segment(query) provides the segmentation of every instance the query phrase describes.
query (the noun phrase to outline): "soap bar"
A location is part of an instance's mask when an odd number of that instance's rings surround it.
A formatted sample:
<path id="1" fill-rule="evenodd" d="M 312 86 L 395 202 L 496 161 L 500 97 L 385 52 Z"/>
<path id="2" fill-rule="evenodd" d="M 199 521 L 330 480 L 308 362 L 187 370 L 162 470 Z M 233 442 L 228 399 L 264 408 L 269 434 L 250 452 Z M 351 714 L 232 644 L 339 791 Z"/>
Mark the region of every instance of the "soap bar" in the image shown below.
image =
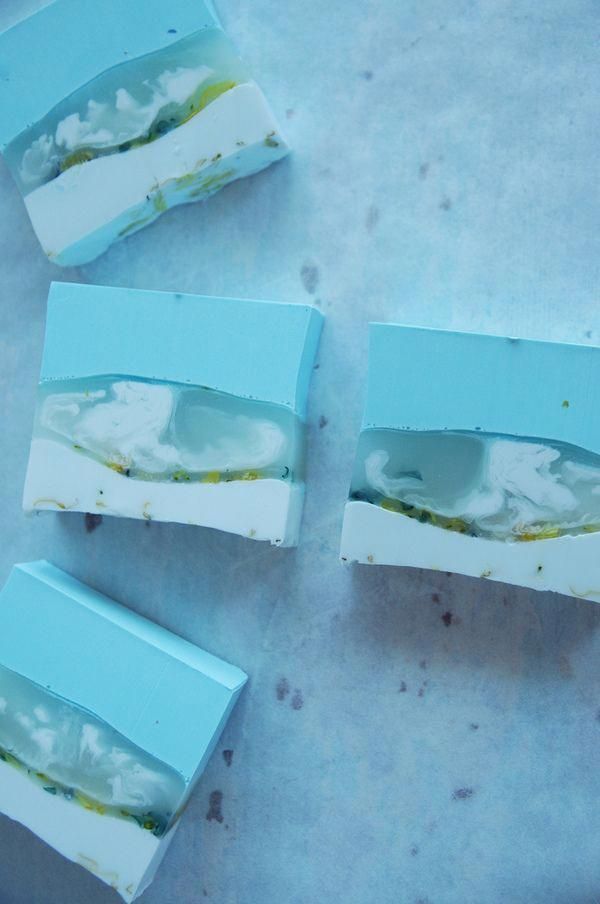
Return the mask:
<path id="1" fill-rule="evenodd" d="M 135 232 L 175 205 L 205 199 L 231 181 L 258 172 L 287 154 L 289 150 L 262 93 L 219 24 L 212 5 L 204 0 L 131 0 L 55 1 L 0 35 L 0 148 L 21 192 L 38 238 L 49 259 L 62 266 L 80 265 L 97 257 L 117 240 Z"/>
<path id="2" fill-rule="evenodd" d="M 343 560 L 439 569 L 600 601 L 600 423 L 596 398 L 600 383 L 600 348 L 372 323 L 370 330 L 369 370 L 366 407 L 344 520 L 341 555 Z"/>
<path id="3" fill-rule="evenodd" d="M 86 868 L 115 889 L 126 902 L 136 899 L 152 880 L 174 834 L 193 787 L 200 776 L 248 676 L 241 671 L 105 597 L 47 562 L 40 561 L 15 566 L 0 596 L 0 811 L 27 827 L 64 856 Z"/>
<path id="4" fill-rule="evenodd" d="M 24 496 L 25 510 L 69 510 L 208 526 L 281 545 L 297 544 L 303 502 L 305 425 L 308 388 L 322 323 L 320 312 L 308 306 L 54 283 L 49 296 L 45 345 L 34 430 Z"/>

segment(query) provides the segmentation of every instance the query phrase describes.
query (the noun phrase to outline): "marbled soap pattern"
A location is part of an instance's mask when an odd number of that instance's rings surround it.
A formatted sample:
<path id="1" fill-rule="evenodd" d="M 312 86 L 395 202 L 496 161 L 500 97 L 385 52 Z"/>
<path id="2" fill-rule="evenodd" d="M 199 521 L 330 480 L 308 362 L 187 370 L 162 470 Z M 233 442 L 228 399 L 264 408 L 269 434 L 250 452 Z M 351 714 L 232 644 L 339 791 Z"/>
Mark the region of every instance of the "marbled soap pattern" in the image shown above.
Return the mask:
<path id="1" fill-rule="evenodd" d="M 478 432 L 377 430 L 369 429 L 361 434 L 352 483 L 351 498 L 373 502 L 398 513 L 459 532 L 496 540 L 532 540 L 600 530 L 600 456 L 559 441 L 502 436 Z"/>
<path id="2" fill-rule="evenodd" d="M 163 834 L 175 816 L 185 794 L 186 786 L 184 779 L 173 769 L 139 748 L 100 718 L 12 671 L 0 666 L 0 758 L 17 768 L 25 771 L 49 793 L 61 796 L 96 812 L 135 820 L 142 827 L 158 835 Z"/>
<path id="3" fill-rule="evenodd" d="M 26 194 L 73 166 L 87 162 L 97 157 L 125 152 L 153 141 L 188 121 L 224 92 L 250 79 L 248 71 L 233 49 L 231 43 L 220 29 L 207 29 L 149 55 L 127 62 L 103 73 L 62 101 L 39 122 L 34 124 L 11 143 L 4 153 L 20 188 Z"/>
<path id="4" fill-rule="evenodd" d="M 82 454 L 93 457 L 107 466 L 134 479 L 183 481 L 197 479 L 212 481 L 261 478 L 301 479 L 303 468 L 303 429 L 298 417 L 282 406 L 240 398 L 203 387 L 119 377 L 96 377 L 87 379 L 40 383 L 35 436 L 66 444 Z"/>

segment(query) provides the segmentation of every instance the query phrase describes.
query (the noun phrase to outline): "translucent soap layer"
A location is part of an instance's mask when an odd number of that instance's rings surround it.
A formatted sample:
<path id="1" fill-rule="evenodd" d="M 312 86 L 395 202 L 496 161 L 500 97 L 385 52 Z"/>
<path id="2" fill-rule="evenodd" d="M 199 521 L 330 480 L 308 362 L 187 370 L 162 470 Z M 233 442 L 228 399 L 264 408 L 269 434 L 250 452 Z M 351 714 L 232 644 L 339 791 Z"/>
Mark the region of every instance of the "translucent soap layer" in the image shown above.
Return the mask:
<path id="1" fill-rule="evenodd" d="M 161 836 L 175 817 L 186 790 L 184 779 L 173 769 L 141 749 L 99 718 L 0 665 L 0 759 L 27 773 L 31 780 L 40 784 L 47 793 L 57 795 L 95 812 L 133 820 L 146 830 Z"/>
<path id="2" fill-rule="evenodd" d="M 351 488 L 351 498 L 371 502 L 398 513 L 451 530 L 495 540 L 536 540 L 600 530 L 600 456 L 568 444 L 542 439 L 526 439 L 475 432 L 440 431 L 426 432 L 373 429 L 361 433 Z"/>
<path id="3" fill-rule="evenodd" d="M 4 155 L 24 195 L 55 178 L 71 167 L 102 156 L 124 152 L 151 142 L 188 121 L 224 92 L 249 80 L 248 72 L 220 28 L 204 30 L 156 52 L 106 71 L 62 101 L 40 121 L 34 124 L 8 146 Z"/>
<path id="4" fill-rule="evenodd" d="M 298 418 L 285 407 L 241 398 L 200 387 L 113 377 L 95 377 L 90 379 L 44 383 L 40 385 L 34 436 L 60 442 L 133 479 L 180 482 L 198 480 L 210 483 L 267 478 L 295 481 L 303 480 L 303 426 Z"/>

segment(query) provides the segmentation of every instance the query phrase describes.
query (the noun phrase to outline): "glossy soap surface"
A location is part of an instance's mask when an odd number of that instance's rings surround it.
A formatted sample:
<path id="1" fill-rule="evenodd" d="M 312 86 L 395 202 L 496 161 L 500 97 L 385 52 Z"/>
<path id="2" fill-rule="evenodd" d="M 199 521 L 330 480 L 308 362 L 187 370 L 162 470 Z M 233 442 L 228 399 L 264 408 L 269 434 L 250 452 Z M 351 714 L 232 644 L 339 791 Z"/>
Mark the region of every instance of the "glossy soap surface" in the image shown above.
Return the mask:
<path id="1" fill-rule="evenodd" d="M 600 456 L 560 442 L 454 431 L 429 432 L 382 430 L 367 430 L 361 434 L 350 494 L 350 499 L 363 499 L 422 522 L 474 536 L 503 541 L 545 539 L 600 530 Z"/>
<path id="2" fill-rule="evenodd" d="M 226 91 L 249 80 L 249 74 L 221 29 L 214 28 L 204 30 L 155 52 L 108 70 L 63 100 L 41 120 L 19 135 L 3 152 L 22 193 L 27 194 L 73 166 L 83 164 L 98 157 L 121 153 L 148 144 L 188 121 Z"/>
<path id="3" fill-rule="evenodd" d="M 162 835 L 174 817 L 187 789 L 183 778 L 173 769 L 139 748 L 96 716 L 0 665 L 0 759 L 23 771 L 49 794 L 57 795 L 102 815 L 106 814 L 135 821 L 142 828 L 158 836 Z"/>
<path id="4" fill-rule="evenodd" d="M 203 480 L 213 482 L 269 477 L 293 480 L 302 478 L 302 426 L 294 414 L 284 407 L 235 397 L 200 387 L 113 377 L 96 377 L 57 383 L 53 381 L 40 384 L 35 436 L 62 443 L 133 479 L 175 481 Z"/>

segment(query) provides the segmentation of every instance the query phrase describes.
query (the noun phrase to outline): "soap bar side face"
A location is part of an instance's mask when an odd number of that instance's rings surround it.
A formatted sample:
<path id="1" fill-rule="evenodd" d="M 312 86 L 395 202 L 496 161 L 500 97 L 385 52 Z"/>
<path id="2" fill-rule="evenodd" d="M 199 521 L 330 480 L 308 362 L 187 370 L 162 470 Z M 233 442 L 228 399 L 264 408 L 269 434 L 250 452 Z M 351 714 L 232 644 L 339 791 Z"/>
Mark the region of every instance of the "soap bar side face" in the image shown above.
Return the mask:
<path id="1" fill-rule="evenodd" d="M 367 402 L 345 513 L 341 552 L 342 560 L 438 569 L 600 600 L 600 454 L 590 379 L 600 372 L 600 349 L 378 324 L 372 325 Z M 526 432 L 528 423 L 540 429 L 539 435 Z"/>
<path id="2" fill-rule="evenodd" d="M 316 310 L 304 306 L 117 290 L 54 284 L 51 290 L 43 368 L 24 497 L 25 510 L 79 511 L 213 527 L 277 545 L 290 546 L 298 542 L 304 489 L 307 393 L 322 322 Z M 95 336 L 89 355 L 82 353 L 89 332 Z M 133 348 L 127 338 L 136 327 L 138 341 Z M 121 330 L 114 331 L 114 316 L 120 317 Z"/>
<path id="3" fill-rule="evenodd" d="M 198 30 L 169 43 L 161 40 L 155 50 L 131 58 L 126 50 L 123 61 L 106 69 L 99 68 L 94 77 L 81 86 L 74 72 L 74 90 L 7 142 L 3 154 L 23 195 L 32 222 L 48 258 L 61 265 L 81 265 L 102 253 L 112 242 L 138 231 L 173 206 L 205 199 L 230 182 L 263 169 L 286 154 L 288 150 L 262 94 L 219 25 L 203 26 L 199 15 Z M 23 41 L 27 35 L 27 21 L 21 27 Z M 98 25 L 107 29 L 111 19 Z"/>
<path id="4" fill-rule="evenodd" d="M 0 807 L 7 816 L 24 824 L 60 853 L 94 873 L 129 902 L 138 896 L 152 879 L 169 844 L 183 810 L 246 679 L 242 672 L 196 649 L 195 657 L 186 643 L 157 627 L 154 632 L 145 620 L 111 602 L 43 562 L 16 567 L 0 596 L 0 625 L 10 633 L 10 648 L 4 642 L 0 651 Z M 112 675 L 109 649 L 131 664 Z M 57 658 L 57 647 L 64 636 L 69 655 Z M 154 675 L 152 682 L 133 679 L 138 670 Z M 30 621 L 38 593 L 42 603 L 36 621 Z M 88 649 L 95 649 L 94 670 L 89 669 Z M 111 711 L 119 719 L 118 728 L 104 716 Z M 167 752 L 168 761 L 155 755 L 157 747 Z M 211 728 L 206 731 L 188 720 L 199 720 Z M 186 777 L 175 764 L 185 764 Z M 179 698 L 194 702 L 181 707 Z M 193 734 L 197 743 L 187 744 Z"/>
<path id="5" fill-rule="evenodd" d="M 48 794 L 61 796 L 72 804 L 96 813 L 130 821 L 157 837 L 163 836 L 176 817 L 186 791 L 186 782 L 178 772 L 137 746 L 101 719 L 71 702 L 60 698 L 26 678 L 0 665 L 0 760 L 26 775 L 33 784 Z"/>

